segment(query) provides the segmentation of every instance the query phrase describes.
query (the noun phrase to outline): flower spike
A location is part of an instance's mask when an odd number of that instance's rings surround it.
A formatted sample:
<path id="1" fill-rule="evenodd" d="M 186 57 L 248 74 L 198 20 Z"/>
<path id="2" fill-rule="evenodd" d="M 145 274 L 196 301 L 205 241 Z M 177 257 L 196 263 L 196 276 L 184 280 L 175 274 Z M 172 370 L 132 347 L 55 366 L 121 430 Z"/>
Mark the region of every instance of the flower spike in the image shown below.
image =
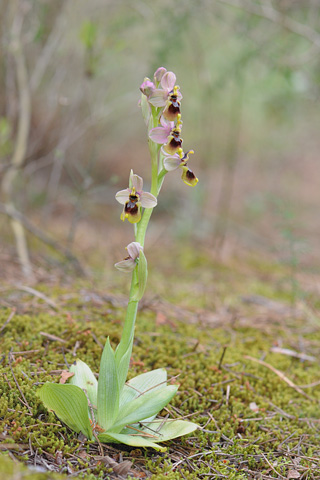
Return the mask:
<path id="1" fill-rule="evenodd" d="M 146 208 L 154 208 L 157 204 L 157 199 L 150 193 L 142 191 L 143 185 L 143 180 L 140 176 L 133 174 L 133 171 L 131 169 L 130 178 L 130 187 L 124 190 L 118 191 L 115 197 L 118 202 L 124 205 L 124 207 L 120 217 L 123 222 L 126 218 L 131 223 L 138 223 L 141 218 L 141 207 Z"/>

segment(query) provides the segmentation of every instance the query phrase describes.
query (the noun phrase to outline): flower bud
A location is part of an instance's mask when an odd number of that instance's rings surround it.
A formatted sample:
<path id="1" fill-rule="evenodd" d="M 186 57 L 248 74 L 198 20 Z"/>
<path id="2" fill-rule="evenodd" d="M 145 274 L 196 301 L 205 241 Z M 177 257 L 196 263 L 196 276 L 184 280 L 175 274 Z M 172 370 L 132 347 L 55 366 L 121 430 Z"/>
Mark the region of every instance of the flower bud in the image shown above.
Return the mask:
<path id="1" fill-rule="evenodd" d="M 154 84 L 150 79 L 146 77 L 140 87 L 140 91 L 145 95 L 148 97 L 153 93 L 155 89 L 155 85 Z"/>
<path id="2" fill-rule="evenodd" d="M 162 67 L 159 67 L 154 74 L 154 78 L 155 82 L 160 82 L 162 78 L 167 71 L 166 68 Z"/>

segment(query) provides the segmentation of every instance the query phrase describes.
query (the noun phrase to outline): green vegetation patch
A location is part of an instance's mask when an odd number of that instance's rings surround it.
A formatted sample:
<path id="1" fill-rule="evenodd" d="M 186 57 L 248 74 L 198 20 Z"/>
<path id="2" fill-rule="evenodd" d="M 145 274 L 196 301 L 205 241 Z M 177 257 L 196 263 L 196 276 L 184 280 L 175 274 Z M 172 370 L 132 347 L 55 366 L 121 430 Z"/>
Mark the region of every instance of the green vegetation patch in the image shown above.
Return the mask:
<path id="1" fill-rule="evenodd" d="M 7 288 L 6 305 L 0 311 L 0 449 L 7 454 L 0 456 L 0 466 L 9 478 L 56 479 L 71 475 L 83 478 L 126 478 L 177 479 L 226 478 L 231 479 L 264 478 L 320 478 L 319 358 L 320 332 L 316 322 L 300 310 L 291 310 L 290 302 L 279 305 L 280 292 L 272 292 L 272 285 L 256 278 L 256 288 L 248 298 L 243 298 L 245 273 L 236 272 L 232 281 L 230 270 L 216 273 L 215 293 L 210 295 L 204 286 L 211 274 L 202 267 L 204 272 L 196 287 L 202 294 L 197 296 L 199 303 L 182 302 L 177 308 L 176 297 L 183 298 L 182 291 L 191 292 L 191 276 L 186 275 L 179 285 L 173 285 L 169 297 L 175 304 L 152 297 L 141 303 L 129 376 L 165 366 L 174 383 L 180 383 L 179 392 L 162 415 L 177 418 L 185 417 L 199 424 L 199 430 L 188 436 L 167 443 L 167 451 L 163 453 L 117 445 L 90 444 L 70 430 L 43 406 L 36 393 L 42 383 L 48 381 L 59 382 L 62 372 L 78 358 L 88 363 L 94 372 L 98 371 L 102 348 L 108 335 L 114 347 L 119 340 L 124 312 L 122 296 L 107 295 L 83 282 L 67 287 L 49 287 L 42 284 L 35 288 L 40 296 Z M 274 298 L 262 297 L 264 290 L 274 293 Z M 29 471 L 17 461 L 37 469 Z M 230 278 L 230 289 L 226 288 L 225 277 Z"/>

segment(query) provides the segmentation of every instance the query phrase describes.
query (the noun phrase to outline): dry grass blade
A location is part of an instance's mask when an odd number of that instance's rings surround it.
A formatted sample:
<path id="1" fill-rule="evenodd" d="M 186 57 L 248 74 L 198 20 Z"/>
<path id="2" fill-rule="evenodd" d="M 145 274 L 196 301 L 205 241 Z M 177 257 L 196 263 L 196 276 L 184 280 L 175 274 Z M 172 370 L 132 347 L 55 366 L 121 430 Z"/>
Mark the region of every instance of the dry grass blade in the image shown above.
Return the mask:
<path id="1" fill-rule="evenodd" d="M 285 480 L 287 480 L 286 477 L 285 477 L 279 473 L 269 461 L 266 456 L 262 453 L 262 456 L 270 467 L 276 474 L 278 477 L 276 478 L 281 478 Z"/>
<path id="2" fill-rule="evenodd" d="M 314 401 L 314 399 L 308 395 L 300 388 L 296 385 L 287 377 L 280 371 L 271 365 L 266 362 L 247 355 L 244 355 L 244 358 L 248 359 L 255 362 L 268 368 L 272 371 L 277 375 L 291 387 L 299 393 L 311 401 Z"/>
<path id="3" fill-rule="evenodd" d="M 16 312 L 16 310 L 17 309 L 13 308 L 9 316 L 0 329 L 0 335 L 2 332 L 12 319 L 14 316 Z"/>
<path id="4" fill-rule="evenodd" d="M 41 335 L 52 341 L 57 341 L 63 343 L 67 343 L 66 341 L 55 335 L 44 332 L 40 332 L 40 336 Z"/>
<path id="5" fill-rule="evenodd" d="M 58 310 L 59 308 L 54 301 L 49 298 L 41 292 L 30 287 L 26 286 L 18 286 L 17 288 L 20 290 L 24 291 L 38 298 L 39 298 L 49 305 L 49 306 L 55 310 Z"/>
<path id="6" fill-rule="evenodd" d="M 293 350 L 279 347 L 271 347 L 270 351 L 274 353 L 278 353 L 294 357 L 294 358 L 298 358 L 302 360 L 306 360 L 311 362 L 315 362 L 316 360 L 316 358 L 312 356 L 299 352 L 297 352 Z"/>
<path id="7" fill-rule="evenodd" d="M 23 400 L 22 401 L 19 397 L 20 402 L 25 406 L 26 406 L 29 411 L 30 414 L 33 415 L 33 412 L 26 399 L 20 387 L 13 370 L 9 358 L 9 365 L 11 372 L 12 375 L 15 383 L 21 395 Z"/>

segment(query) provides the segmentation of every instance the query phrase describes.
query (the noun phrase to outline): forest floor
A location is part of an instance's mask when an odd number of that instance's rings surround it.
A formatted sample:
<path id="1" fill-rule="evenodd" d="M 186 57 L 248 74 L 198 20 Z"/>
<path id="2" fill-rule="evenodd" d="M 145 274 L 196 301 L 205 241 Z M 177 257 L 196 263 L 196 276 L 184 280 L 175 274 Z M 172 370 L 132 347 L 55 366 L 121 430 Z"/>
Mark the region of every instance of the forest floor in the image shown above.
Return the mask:
<path id="1" fill-rule="evenodd" d="M 166 443 L 166 453 L 120 445 L 103 445 L 103 456 L 96 443 L 89 444 L 75 434 L 44 408 L 36 393 L 41 383 L 47 381 L 58 382 L 62 372 L 78 358 L 88 363 L 94 372 L 98 372 L 102 348 L 109 335 L 113 347 L 119 342 L 127 297 L 128 279 L 121 280 L 90 275 L 82 278 L 57 268 L 49 273 L 38 259 L 36 277 L 31 286 L 15 276 L 10 254 L 2 255 L 3 269 L 7 274 L 1 285 L 0 338 L 0 468 L 4 480 L 36 480 L 72 478 L 105 479 L 149 478 L 154 479 L 320 479 L 320 473 L 320 310 L 319 277 L 309 274 L 293 275 L 289 268 L 257 255 L 218 261 L 208 250 L 185 247 L 170 251 L 166 250 L 153 259 L 146 294 L 139 307 L 135 341 L 129 377 L 154 368 L 165 367 L 170 378 L 178 376 L 179 392 L 162 414 L 175 418 L 187 417 L 199 425 L 199 429 L 190 435 Z"/>

